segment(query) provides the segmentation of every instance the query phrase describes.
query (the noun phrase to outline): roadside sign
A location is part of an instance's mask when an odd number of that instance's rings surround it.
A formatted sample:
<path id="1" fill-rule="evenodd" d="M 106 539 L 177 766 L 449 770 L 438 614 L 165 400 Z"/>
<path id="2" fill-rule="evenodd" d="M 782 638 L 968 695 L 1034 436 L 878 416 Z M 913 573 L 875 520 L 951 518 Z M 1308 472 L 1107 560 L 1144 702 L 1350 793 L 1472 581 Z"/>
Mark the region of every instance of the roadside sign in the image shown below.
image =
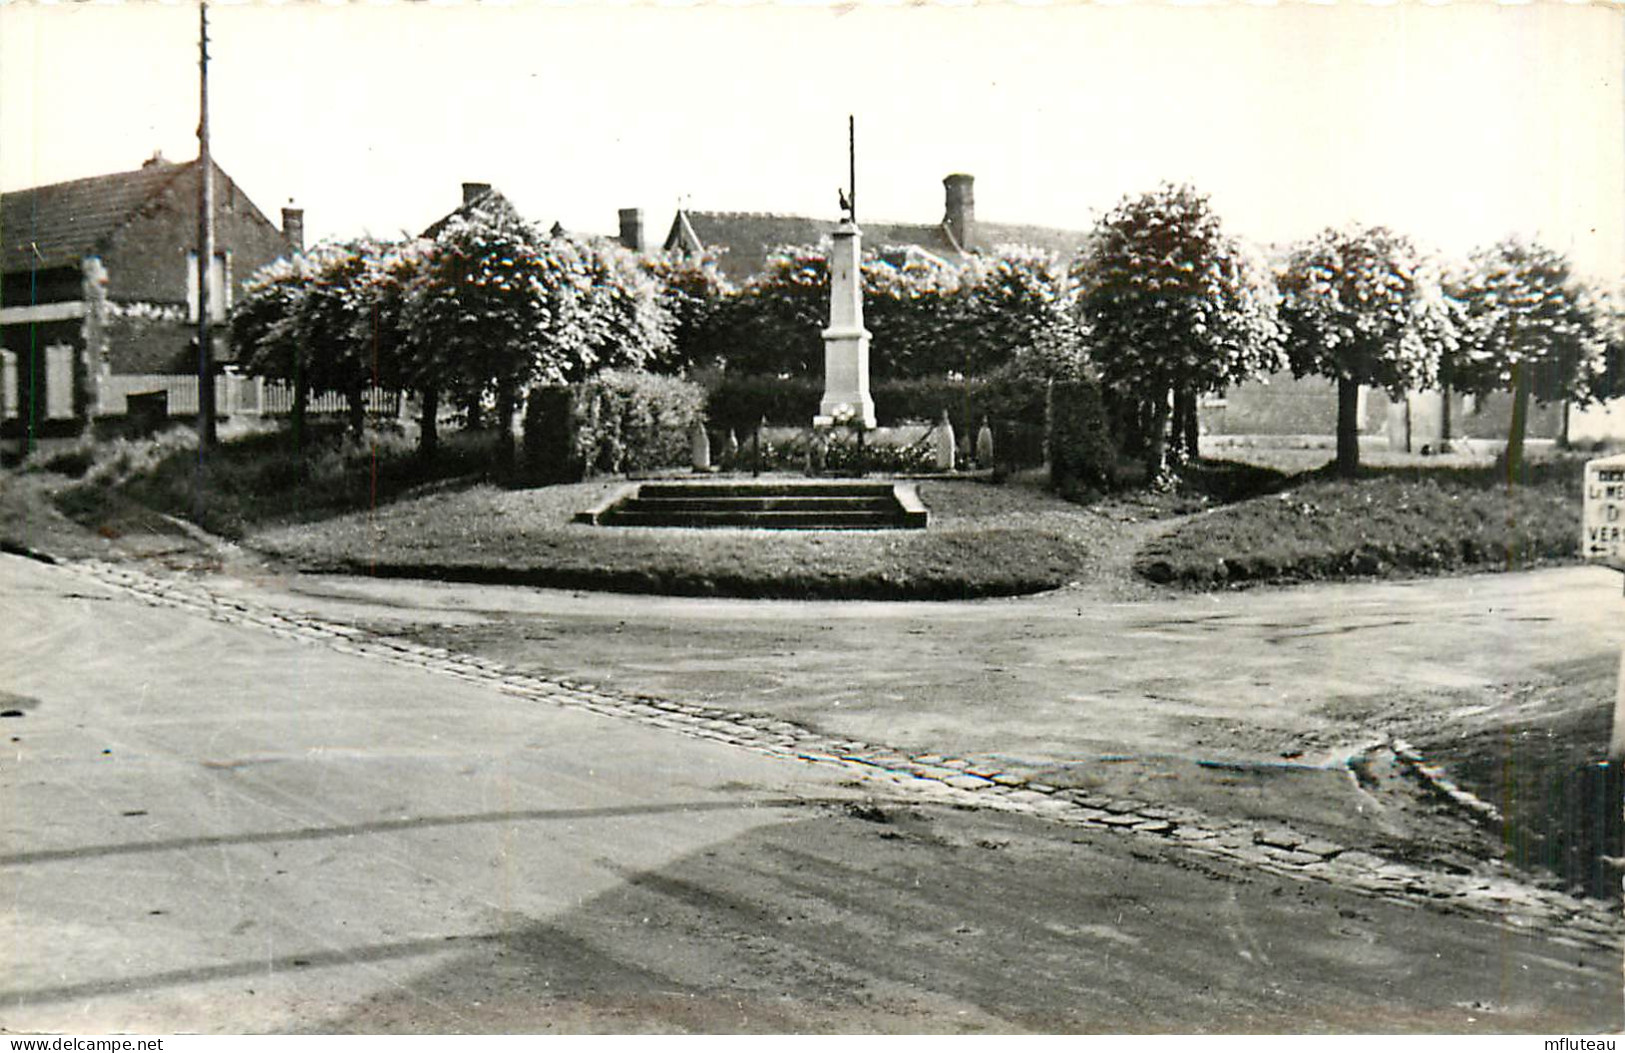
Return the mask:
<path id="1" fill-rule="evenodd" d="M 1604 563 L 1625 573 L 1625 455 L 1588 461 L 1585 467 L 1581 547 L 1582 559 Z M 1610 765 L 1625 765 L 1625 648 L 1622 647 L 1611 736 L 1606 756 Z"/>
<path id="2" fill-rule="evenodd" d="M 1591 461 L 1585 465 L 1581 546 L 1582 559 L 1596 561 L 1625 569 L 1625 454 Z"/>

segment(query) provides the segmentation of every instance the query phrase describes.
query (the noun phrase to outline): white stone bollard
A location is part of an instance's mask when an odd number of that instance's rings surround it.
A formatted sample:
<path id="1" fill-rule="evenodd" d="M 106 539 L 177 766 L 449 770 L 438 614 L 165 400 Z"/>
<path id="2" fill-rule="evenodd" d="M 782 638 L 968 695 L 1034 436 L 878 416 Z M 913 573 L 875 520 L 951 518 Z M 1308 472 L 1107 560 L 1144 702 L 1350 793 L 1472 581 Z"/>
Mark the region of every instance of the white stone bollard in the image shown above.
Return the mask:
<path id="1" fill-rule="evenodd" d="M 935 467 L 940 471 L 949 472 L 955 470 L 956 452 L 956 439 L 948 412 L 944 409 L 941 420 L 935 430 Z"/>
<path id="2" fill-rule="evenodd" d="M 985 416 L 976 437 L 975 451 L 978 468 L 987 468 L 992 466 L 994 461 L 994 444 L 993 433 Z"/>
<path id="3" fill-rule="evenodd" d="M 711 453 L 709 436 L 703 419 L 696 419 L 691 430 L 691 462 L 693 470 L 699 472 L 709 471 L 711 467 Z"/>

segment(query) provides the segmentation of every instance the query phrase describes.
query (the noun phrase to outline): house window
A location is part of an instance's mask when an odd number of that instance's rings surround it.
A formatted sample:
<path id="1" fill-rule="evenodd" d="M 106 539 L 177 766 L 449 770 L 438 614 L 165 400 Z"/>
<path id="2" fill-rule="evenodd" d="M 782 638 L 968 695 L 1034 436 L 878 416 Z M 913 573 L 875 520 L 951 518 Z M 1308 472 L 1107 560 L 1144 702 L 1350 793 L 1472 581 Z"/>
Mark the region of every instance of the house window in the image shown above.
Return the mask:
<path id="1" fill-rule="evenodd" d="M 0 350 L 0 420 L 19 417 L 17 355 L 9 351 Z"/>
<path id="2" fill-rule="evenodd" d="M 227 279 L 228 269 L 228 253 L 217 253 L 210 269 L 209 299 L 211 321 L 224 321 L 230 306 L 230 284 Z M 198 321 L 198 275 L 197 254 L 190 251 L 187 255 L 187 300 L 189 321 Z"/>
<path id="3" fill-rule="evenodd" d="M 45 388 L 46 417 L 53 420 L 68 419 L 74 417 L 74 366 L 75 350 L 71 345 L 55 344 L 45 348 L 45 363 L 46 367 Z"/>

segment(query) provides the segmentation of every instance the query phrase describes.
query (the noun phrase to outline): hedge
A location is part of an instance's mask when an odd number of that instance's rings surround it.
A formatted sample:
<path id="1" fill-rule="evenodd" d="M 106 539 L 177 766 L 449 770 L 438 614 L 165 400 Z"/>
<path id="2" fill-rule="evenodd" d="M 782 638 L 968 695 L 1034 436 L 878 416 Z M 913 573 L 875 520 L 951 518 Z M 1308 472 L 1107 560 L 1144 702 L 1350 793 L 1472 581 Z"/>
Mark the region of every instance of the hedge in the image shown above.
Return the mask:
<path id="1" fill-rule="evenodd" d="M 1105 490 L 1112 484 L 1116 453 L 1111 437 L 1103 398 L 1098 384 L 1091 381 L 1057 381 L 1050 386 L 1048 413 L 1048 447 L 1051 487 L 1064 496 L 1073 496 L 1088 490 Z"/>
<path id="2" fill-rule="evenodd" d="M 690 460 L 690 438 L 695 422 L 700 419 L 705 402 L 704 388 L 683 379 L 634 371 L 606 371 L 578 385 L 535 388 L 527 401 L 525 421 L 525 470 L 528 478 L 550 481 L 574 481 L 595 475 L 632 473 L 687 465 Z"/>

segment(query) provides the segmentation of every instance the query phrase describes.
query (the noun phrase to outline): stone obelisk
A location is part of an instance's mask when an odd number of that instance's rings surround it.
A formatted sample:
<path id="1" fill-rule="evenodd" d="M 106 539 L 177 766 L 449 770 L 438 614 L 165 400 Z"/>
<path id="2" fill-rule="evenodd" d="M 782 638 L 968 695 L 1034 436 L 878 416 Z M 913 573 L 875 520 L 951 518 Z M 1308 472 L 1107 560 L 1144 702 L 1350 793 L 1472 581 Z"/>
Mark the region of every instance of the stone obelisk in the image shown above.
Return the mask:
<path id="1" fill-rule="evenodd" d="M 831 297 L 829 326 L 821 333 L 825 346 L 825 387 L 819 410 L 813 421 L 815 428 L 825 428 L 837 425 L 872 428 L 877 424 L 869 388 L 869 347 L 871 334 L 863 324 L 861 258 L 861 233 L 855 219 L 855 128 L 849 117 L 849 190 L 841 196 L 845 214 L 833 232 L 829 265 Z"/>

